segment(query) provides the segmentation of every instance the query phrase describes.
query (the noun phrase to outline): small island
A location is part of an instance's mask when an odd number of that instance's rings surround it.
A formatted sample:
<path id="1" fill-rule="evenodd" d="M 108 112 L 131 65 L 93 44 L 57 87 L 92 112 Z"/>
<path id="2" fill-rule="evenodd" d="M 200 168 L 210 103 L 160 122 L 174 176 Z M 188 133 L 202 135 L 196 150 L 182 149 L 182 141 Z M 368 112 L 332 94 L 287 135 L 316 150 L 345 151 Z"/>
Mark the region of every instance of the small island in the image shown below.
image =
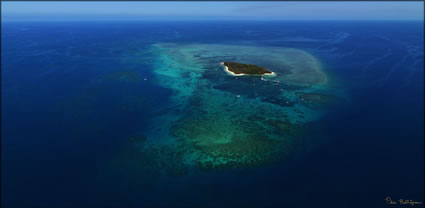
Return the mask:
<path id="1" fill-rule="evenodd" d="M 221 63 L 224 67 L 226 72 L 231 75 L 234 76 L 253 75 L 270 75 L 274 76 L 276 74 L 262 67 L 251 64 L 244 64 L 233 62 L 221 62 Z"/>

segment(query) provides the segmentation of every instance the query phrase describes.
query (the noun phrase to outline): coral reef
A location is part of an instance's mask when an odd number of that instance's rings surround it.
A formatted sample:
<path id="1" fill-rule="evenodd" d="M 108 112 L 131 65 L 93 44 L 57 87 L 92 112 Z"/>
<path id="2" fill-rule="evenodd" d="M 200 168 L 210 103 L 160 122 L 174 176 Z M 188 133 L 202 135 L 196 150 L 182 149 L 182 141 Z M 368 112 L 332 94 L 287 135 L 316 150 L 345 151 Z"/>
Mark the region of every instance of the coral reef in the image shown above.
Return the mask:
<path id="1" fill-rule="evenodd" d="M 219 113 L 192 112 L 192 114 L 181 118 L 170 130 L 170 134 L 186 145 L 193 147 L 193 164 L 203 170 L 207 170 L 223 168 L 236 168 L 257 166 L 267 164 L 281 159 L 283 155 L 289 151 L 291 140 L 290 136 L 295 132 L 294 126 L 279 120 L 268 121 L 266 118 L 253 115 L 255 114 L 247 115 L 242 114 L 238 115 L 233 114 L 225 116 Z M 282 134 L 281 130 L 288 133 Z M 279 127 L 278 131 L 274 130 Z"/>
<path id="2" fill-rule="evenodd" d="M 307 106 L 311 108 L 322 108 L 331 106 L 336 104 L 342 102 L 342 99 L 334 95 L 327 94 L 314 92 L 297 92 L 296 94 L 300 102 Z"/>

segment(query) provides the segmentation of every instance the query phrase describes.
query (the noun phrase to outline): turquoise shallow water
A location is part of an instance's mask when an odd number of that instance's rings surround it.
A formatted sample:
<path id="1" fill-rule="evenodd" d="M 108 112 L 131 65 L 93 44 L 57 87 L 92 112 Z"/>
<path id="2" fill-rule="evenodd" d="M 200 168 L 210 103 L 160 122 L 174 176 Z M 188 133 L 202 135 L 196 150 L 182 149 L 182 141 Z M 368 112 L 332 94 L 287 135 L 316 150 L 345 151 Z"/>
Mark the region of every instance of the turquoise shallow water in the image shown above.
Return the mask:
<path id="1" fill-rule="evenodd" d="M 3 207 L 274 207 L 284 205 L 291 207 L 384 207 L 384 197 L 413 199 L 419 201 L 423 199 L 423 73 L 423 25 L 416 22 L 210 22 L 70 22 L 66 23 L 16 22 L 2 25 L 2 187 Z M 229 76 L 219 64 L 224 61 L 233 61 L 263 66 L 275 72 L 277 76 Z M 394 164 L 403 164 L 410 168 L 394 168 Z"/>

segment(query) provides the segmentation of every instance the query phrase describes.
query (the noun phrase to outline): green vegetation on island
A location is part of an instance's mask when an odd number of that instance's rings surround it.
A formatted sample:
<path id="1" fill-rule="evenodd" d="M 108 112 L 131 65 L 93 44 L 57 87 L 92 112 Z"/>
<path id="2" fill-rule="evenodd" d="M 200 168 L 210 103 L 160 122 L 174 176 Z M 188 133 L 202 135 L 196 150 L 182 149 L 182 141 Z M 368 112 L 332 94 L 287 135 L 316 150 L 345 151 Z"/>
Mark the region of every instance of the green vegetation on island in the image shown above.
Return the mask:
<path id="1" fill-rule="evenodd" d="M 238 75 L 244 74 L 251 75 L 259 75 L 268 74 L 272 74 L 274 73 L 262 67 L 254 65 L 255 64 L 244 64 L 233 62 L 223 62 L 222 64 L 227 68 L 225 69 L 232 73 Z"/>

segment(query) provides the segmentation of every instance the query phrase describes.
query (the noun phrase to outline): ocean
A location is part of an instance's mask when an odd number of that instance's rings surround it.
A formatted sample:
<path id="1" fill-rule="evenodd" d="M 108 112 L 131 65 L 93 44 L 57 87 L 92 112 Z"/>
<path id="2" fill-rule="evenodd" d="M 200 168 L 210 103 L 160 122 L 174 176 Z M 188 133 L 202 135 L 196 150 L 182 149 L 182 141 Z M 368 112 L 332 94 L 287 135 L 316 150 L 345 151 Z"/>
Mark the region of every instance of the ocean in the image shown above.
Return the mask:
<path id="1" fill-rule="evenodd" d="M 424 29 L 421 21 L 46 21 L 2 22 L 1 46 L 2 184 L 2 207 L 53 207 L 330 207 L 390 207 L 385 200 L 388 196 L 395 201 L 402 199 L 424 202 L 424 186 Z M 275 72 L 277 76 L 229 76 L 220 64 L 223 60 L 258 65 Z"/>

